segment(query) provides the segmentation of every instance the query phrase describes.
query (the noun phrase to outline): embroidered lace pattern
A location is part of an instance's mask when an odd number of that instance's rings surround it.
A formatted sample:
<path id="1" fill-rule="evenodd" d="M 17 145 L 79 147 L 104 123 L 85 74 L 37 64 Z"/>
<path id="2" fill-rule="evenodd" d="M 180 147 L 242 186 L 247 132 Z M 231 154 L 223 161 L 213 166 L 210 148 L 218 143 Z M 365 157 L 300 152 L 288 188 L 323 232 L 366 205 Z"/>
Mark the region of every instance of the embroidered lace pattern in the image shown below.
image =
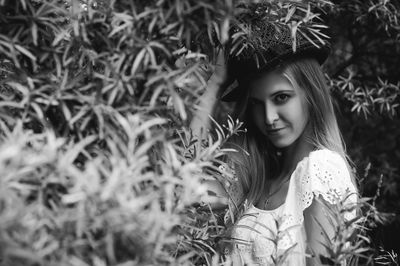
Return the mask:
<path id="1" fill-rule="evenodd" d="M 239 219 L 231 233 L 235 243 L 231 253 L 234 260 L 233 265 L 272 265 L 274 261 L 284 258 L 279 265 L 305 265 L 306 236 L 303 222 L 304 220 L 303 211 L 311 205 L 315 197 L 321 197 L 332 205 L 344 200 L 348 204 L 353 204 L 357 202 L 356 190 L 352 182 L 344 159 L 337 153 L 326 149 L 312 152 L 308 157 L 299 162 L 291 177 L 285 203 L 276 209 L 269 211 L 261 210 L 253 206 L 249 207 Z M 244 196 L 236 193 L 242 193 L 238 185 L 232 184 L 230 190 L 232 197 L 237 200 Z M 354 218 L 355 212 L 346 212 L 344 218 L 348 220 Z M 286 251 L 291 252 L 285 259 L 283 255 Z"/>

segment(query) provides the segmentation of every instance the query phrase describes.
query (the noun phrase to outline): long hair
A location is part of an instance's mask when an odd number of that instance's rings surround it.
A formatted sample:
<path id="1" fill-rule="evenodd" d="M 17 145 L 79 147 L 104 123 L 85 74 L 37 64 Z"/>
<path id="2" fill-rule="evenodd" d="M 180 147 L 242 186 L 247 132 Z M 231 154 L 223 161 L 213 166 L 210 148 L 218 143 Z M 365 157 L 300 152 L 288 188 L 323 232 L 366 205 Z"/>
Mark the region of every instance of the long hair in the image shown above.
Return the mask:
<path id="1" fill-rule="evenodd" d="M 351 162 L 346 154 L 343 140 L 338 125 L 330 92 L 320 65 L 315 59 L 309 58 L 296 58 L 281 65 L 276 71 L 286 77 L 293 87 L 305 92 L 305 101 L 308 106 L 309 114 L 309 124 L 311 132 L 307 140 L 313 145 L 314 149 L 328 149 L 337 152 L 344 160 L 347 166 L 353 183 L 356 187 L 355 177 L 350 166 Z M 277 155 L 277 150 L 257 128 L 254 124 L 247 104 L 250 92 L 247 87 L 249 83 L 241 81 L 241 88 L 246 90 L 245 96 L 237 101 L 233 112 L 233 116 L 243 121 L 247 129 L 246 133 L 233 139 L 232 142 L 239 147 L 244 149 L 232 158 L 236 170 L 244 193 L 244 198 L 246 198 L 249 204 L 253 204 L 257 202 L 265 191 L 266 178 L 271 179 L 275 178 L 282 170 Z M 258 73 L 259 76 L 264 73 Z"/>

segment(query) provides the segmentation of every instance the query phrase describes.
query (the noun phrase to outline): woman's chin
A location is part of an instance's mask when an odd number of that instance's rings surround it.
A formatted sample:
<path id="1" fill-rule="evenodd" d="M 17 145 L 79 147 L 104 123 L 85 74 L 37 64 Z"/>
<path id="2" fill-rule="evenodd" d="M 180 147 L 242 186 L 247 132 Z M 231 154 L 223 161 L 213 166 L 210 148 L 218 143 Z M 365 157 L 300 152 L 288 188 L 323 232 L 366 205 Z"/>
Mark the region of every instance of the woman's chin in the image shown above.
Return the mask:
<path id="1" fill-rule="evenodd" d="M 271 142 L 274 146 L 275 147 L 279 149 L 283 149 L 289 147 L 292 143 L 293 142 L 283 140 L 275 141 L 277 140 L 273 141 L 270 140 Z"/>

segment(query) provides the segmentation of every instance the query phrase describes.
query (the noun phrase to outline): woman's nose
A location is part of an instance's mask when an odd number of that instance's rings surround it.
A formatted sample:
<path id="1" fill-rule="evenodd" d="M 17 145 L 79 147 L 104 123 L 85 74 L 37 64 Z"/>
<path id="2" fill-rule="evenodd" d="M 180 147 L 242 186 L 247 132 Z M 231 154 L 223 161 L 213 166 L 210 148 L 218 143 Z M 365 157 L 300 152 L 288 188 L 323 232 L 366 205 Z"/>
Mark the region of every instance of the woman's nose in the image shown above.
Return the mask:
<path id="1" fill-rule="evenodd" d="M 268 125 L 273 125 L 275 121 L 279 119 L 278 113 L 275 107 L 271 104 L 265 104 L 265 123 Z"/>

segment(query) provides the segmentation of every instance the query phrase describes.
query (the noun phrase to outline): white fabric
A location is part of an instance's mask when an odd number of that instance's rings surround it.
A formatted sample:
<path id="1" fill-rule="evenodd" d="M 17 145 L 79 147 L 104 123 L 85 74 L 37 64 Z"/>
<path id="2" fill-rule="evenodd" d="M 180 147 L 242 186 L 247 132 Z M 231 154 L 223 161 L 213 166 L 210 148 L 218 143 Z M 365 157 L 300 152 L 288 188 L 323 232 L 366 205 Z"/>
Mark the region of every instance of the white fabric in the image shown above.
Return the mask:
<path id="1" fill-rule="evenodd" d="M 305 233 L 303 211 L 310 206 L 314 198 L 320 196 L 331 205 L 346 198 L 346 203 L 357 203 L 356 189 L 352 183 L 345 161 L 340 155 L 332 151 L 325 149 L 311 152 L 309 156 L 300 161 L 291 176 L 287 195 L 284 204 L 274 210 L 262 210 L 250 205 L 234 226 L 232 232 L 232 237 L 235 241 L 231 253 L 231 257 L 235 265 L 294 265 L 299 266 L 306 265 L 305 257 L 306 245 L 306 231 Z M 241 191 L 232 186 L 230 193 L 236 199 L 240 198 Z M 355 212 L 344 213 L 347 220 L 354 218 Z M 288 257 L 283 255 L 288 251 Z"/>

